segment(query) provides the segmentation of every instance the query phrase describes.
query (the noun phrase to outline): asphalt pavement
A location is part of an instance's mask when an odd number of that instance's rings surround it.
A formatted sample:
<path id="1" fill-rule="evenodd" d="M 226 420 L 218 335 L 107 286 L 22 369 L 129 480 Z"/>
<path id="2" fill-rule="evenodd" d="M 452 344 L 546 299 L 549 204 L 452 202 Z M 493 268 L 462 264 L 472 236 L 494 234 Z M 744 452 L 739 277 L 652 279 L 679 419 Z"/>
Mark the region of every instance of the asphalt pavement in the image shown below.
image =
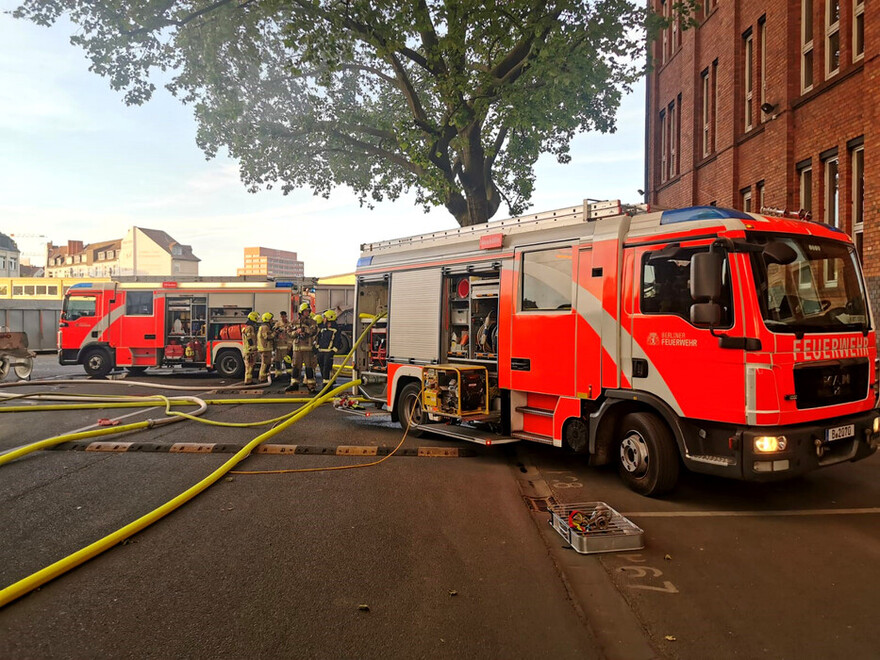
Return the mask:
<path id="1" fill-rule="evenodd" d="M 835 466 L 792 482 L 758 485 L 685 474 L 676 492 L 662 500 L 643 498 L 625 488 L 612 469 L 595 469 L 556 448 L 523 443 L 489 448 L 427 436 L 405 439 L 403 453 L 373 467 L 318 472 L 227 476 L 194 500 L 131 539 L 0 610 L 0 658 L 143 657 L 370 657 L 853 658 L 875 657 L 880 638 L 874 619 L 880 575 L 872 561 L 880 555 L 880 458 Z M 36 452 L 0 468 L 0 589 L 145 514 L 204 477 L 265 428 L 219 428 L 186 422 L 118 437 L 118 441 L 137 443 L 138 451 L 108 452 L 72 447 Z M 270 440 L 297 453 L 253 454 L 239 468 L 251 471 L 333 467 L 375 461 L 401 441 L 402 429 L 388 420 L 347 415 L 325 406 Z M 549 525 L 545 504 L 607 502 L 644 530 L 644 550 L 592 555 L 576 554 Z M 162 408 L 13 413 L 0 415 L 0 451 L 96 424 L 100 417 L 121 418 L 121 423 L 165 416 Z M 279 385 L 266 394 L 206 394 L 225 382 L 207 373 L 150 372 L 137 380 L 158 385 L 190 386 L 209 398 L 282 396 Z M 299 404 L 211 406 L 206 418 L 240 422 L 277 417 Z M 52 383 L 12 391 L 150 393 L 156 391 L 120 382 L 109 386 L 82 379 L 75 385 Z M 35 378 L 82 377 L 78 367 L 58 367 L 53 356 L 39 356 Z M 175 443 L 215 445 L 219 453 L 168 452 Z M 377 456 L 337 455 L 340 445 L 358 447 Z M 417 456 L 418 447 L 435 449 L 458 457 Z"/>

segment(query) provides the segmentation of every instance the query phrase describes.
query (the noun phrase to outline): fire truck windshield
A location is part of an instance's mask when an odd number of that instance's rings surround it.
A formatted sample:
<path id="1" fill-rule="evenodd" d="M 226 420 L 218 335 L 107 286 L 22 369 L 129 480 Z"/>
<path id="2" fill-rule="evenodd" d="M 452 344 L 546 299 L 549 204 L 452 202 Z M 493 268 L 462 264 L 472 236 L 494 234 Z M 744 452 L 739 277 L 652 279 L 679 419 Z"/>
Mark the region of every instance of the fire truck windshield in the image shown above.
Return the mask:
<path id="1" fill-rule="evenodd" d="M 853 247 L 844 243 L 808 237 L 775 235 L 761 241 L 762 251 L 749 251 L 762 315 L 766 325 L 772 332 L 815 333 L 868 329 L 867 304 L 857 256 Z"/>

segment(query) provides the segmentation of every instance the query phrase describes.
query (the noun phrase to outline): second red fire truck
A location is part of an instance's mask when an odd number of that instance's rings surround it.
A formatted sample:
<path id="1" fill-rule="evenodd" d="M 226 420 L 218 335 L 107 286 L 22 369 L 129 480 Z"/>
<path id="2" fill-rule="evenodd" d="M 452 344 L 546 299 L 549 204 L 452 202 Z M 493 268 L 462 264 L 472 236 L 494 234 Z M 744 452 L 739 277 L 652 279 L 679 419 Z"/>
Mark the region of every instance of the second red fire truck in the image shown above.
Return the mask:
<path id="1" fill-rule="evenodd" d="M 525 440 L 570 448 L 596 464 L 617 463 L 622 478 L 636 492 L 658 496 L 675 486 L 681 465 L 694 471 L 747 480 L 778 480 L 837 463 L 860 460 L 875 452 L 880 434 L 877 401 L 876 337 L 859 260 L 847 235 L 823 224 L 707 206 L 633 215 L 625 213 L 618 202 L 585 203 L 576 207 L 362 246 L 357 273 L 356 318 L 387 314 L 355 356 L 363 392 L 392 411 L 405 427 L 485 444 Z"/>
<path id="2" fill-rule="evenodd" d="M 104 282 L 75 284 L 65 293 L 58 338 L 60 364 L 81 364 L 90 376 L 104 376 L 117 366 L 136 373 L 151 367 L 178 365 L 211 369 L 228 378 L 240 378 L 245 370 L 239 329 L 250 311 L 271 312 L 278 318 L 281 311 L 291 312 L 292 291 L 301 287 L 292 282 L 231 281 Z"/>

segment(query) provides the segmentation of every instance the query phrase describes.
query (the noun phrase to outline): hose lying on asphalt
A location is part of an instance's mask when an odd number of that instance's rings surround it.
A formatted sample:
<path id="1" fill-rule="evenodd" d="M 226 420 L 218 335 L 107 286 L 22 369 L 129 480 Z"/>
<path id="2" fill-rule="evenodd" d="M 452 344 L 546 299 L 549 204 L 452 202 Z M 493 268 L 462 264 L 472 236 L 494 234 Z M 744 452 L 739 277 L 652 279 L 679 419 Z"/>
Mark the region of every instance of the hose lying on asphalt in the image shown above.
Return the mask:
<path id="1" fill-rule="evenodd" d="M 199 482 L 166 503 L 125 526 L 70 555 L 5 588 L 0 591 L 0 608 L 42 585 L 96 556 L 157 521 L 192 499 L 220 479 L 236 465 L 246 458 L 260 444 L 293 424 L 320 404 L 353 385 L 359 385 L 360 380 L 340 386 L 299 409 L 297 413 L 278 426 L 257 436 L 218 468 Z"/>
<path id="2" fill-rule="evenodd" d="M 360 385 L 362 381 L 356 380 L 330 389 L 341 370 L 337 370 L 333 376 L 311 401 L 295 411 L 275 427 L 257 436 L 214 471 L 196 484 L 166 503 L 125 526 L 70 555 L 5 588 L 0 591 L 0 608 L 94 557 L 142 530 L 189 501 L 215 483 L 249 455 L 259 445 L 287 428 L 322 404 L 345 390 Z M 42 443 L 59 444 L 80 434 L 69 434 L 30 445 L 0 456 L 0 465 L 27 453 L 42 448 Z M 346 357 L 343 365 L 349 360 L 358 346 L 381 316 L 374 318 L 364 330 Z M 166 424 L 185 419 L 181 414 L 170 410 L 170 398 L 158 397 L 166 401 L 166 413 L 175 415 L 160 421 Z M 140 428 L 152 421 L 156 425 L 155 419 L 128 425 Z M 98 435 L 104 429 L 83 432 Z M 198 400 L 203 407 L 204 402 Z"/>

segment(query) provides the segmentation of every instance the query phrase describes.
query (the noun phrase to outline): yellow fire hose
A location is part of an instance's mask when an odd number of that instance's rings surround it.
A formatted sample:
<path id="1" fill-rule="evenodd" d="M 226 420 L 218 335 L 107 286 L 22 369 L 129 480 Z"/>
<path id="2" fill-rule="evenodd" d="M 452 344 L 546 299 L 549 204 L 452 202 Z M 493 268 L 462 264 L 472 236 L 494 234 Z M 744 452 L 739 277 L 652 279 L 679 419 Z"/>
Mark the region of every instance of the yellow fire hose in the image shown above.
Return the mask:
<path id="1" fill-rule="evenodd" d="M 277 426 L 257 436 L 217 469 L 199 482 L 163 505 L 103 538 L 19 581 L 0 591 L 0 608 L 112 547 L 155 522 L 207 489 L 248 456 L 258 445 L 284 430 L 325 402 L 343 391 L 358 386 L 362 381 L 356 380 L 330 389 L 341 370 L 337 370 L 321 391 L 308 403 L 289 415 Z M 110 429 L 100 429 L 62 436 L 35 443 L 0 456 L 0 466 L 36 449 L 74 439 L 72 436 L 92 437 L 110 432 L 120 432 L 120 426 Z M 165 401 L 166 413 L 174 416 L 159 420 L 147 420 L 129 425 L 130 430 L 179 421 L 185 418 L 206 421 L 191 415 L 171 410 L 171 398 L 155 396 L 151 398 Z M 366 327 L 342 363 L 348 363 L 356 349 L 372 327 L 381 318 L 380 314 Z M 369 464 L 335 467 L 344 468 L 366 467 L 380 463 L 390 457 L 403 443 L 406 437 L 405 432 L 400 444 L 389 455 Z M 201 405 L 197 415 L 205 410 L 206 404 L 195 397 L 187 397 Z M 183 387 L 175 387 L 172 389 L 192 389 Z M 55 384 L 61 381 L 51 381 Z"/>
<path id="2" fill-rule="evenodd" d="M 327 399 L 352 386 L 352 383 L 346 383 L 301 408 L 297 413 L 278 426 L 256 437 L 213 472 L 193 486 L 154 510 L 108 535 L 74 553 L 7 587 L 0 591 L 0 608 L 42 585 L 96 556 L 150 525 L 170 513 L 202 492 L 220 479 L 236 465 L 246 458 L 261 443 L 292 425 Z M 354 381 L 355 386 L 361 381 Z"/>

